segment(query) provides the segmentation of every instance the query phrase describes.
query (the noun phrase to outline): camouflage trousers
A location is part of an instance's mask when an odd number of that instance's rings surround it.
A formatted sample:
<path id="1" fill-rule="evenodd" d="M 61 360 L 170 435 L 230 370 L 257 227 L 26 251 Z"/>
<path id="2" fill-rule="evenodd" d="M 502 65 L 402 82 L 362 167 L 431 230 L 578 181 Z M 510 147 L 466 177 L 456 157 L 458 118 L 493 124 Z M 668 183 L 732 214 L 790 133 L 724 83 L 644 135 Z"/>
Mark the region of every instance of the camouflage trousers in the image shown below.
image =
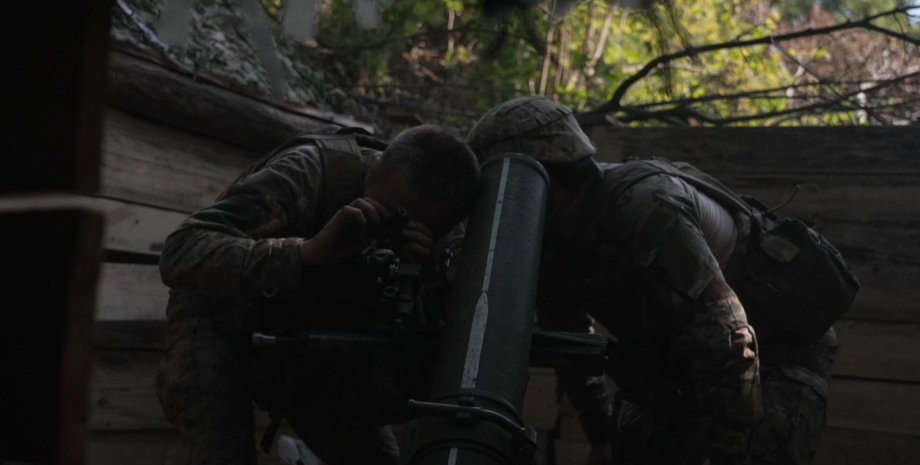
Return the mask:
<path id="1" fill-rule="evenodd" d="M 764 414 L 755 426 L 751 443 L 750 463 L 754 465 L 805 465 L 811 463 L 815 455 L 821 430 L 825 423 L 828 387 L 833 359 L 837 346 L 833 328 L 813 343 L 779 344 L 774 347 L 761 348 L 761 385 Z M 668 396 L 655 396 L 659 400 L 643 407 L 618 399 L 614 452 L 615 464 L 632 464 L 687 463 L 682 457 L 705 455 L 705 452 L 689 451 L 686 445 L 696 443 L 705 447 L 705 437 L 694 438 L 695 426 L 692 420 L 682 415 L 683 407 L 667 401 Z"/>
<path id="2" fill-rule="evenodd" d="M 398 451 L 395 437 L 388 426 L 381 426 L 379 422 L 339 421 L 335 414 L 340 410 L 360 410 L 361 405 L 353 405 L 367 400 L 351 402 L 348 395 L 352 390 L 362 396 L 360 385 L 351 390 L 329 385 L 329 378 L 306 379 L 313 388 L 302 390 L 293 387 L 302 385 L 303 366 L 295 357 L 273 356 L 261 357 L 252 353 L 247 344 L 248 335 L 227 335 L 211 318 L 190 318 L 182 321 L 170 321 L 166 349 L 157 377 L 157 392 L 166 418 L 179 429 L 189 454 L 186 463 L 216 465 L 256 465 L 254 405 L 273 410 L 273 415 L 280 413 L 316 455 L 329 465 L 393 465 L 397 463 Z M 355 373 L 362 372 L 361 367 L 352 367 Z"/>

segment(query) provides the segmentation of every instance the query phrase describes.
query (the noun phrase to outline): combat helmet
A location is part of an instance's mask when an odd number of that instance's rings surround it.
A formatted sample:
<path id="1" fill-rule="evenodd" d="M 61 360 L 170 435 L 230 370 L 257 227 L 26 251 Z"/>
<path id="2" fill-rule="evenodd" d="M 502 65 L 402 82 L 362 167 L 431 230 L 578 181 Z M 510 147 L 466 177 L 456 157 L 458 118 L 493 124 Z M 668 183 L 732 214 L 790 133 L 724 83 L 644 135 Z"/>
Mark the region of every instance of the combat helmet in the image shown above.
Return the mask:
<path id="1" fill-rule="evenodd" d="M 577 122 L 571 109 L 542 96 L 527 96 L 509 100 L 494 107 L 485 113 L 476 123 L 467 136 L 467 143 L 476 154 L 480 162 L 502 153 L 517 152 L 529 155 L 543 163 L 574 163 L 596 154 L 596 149 Z"/>

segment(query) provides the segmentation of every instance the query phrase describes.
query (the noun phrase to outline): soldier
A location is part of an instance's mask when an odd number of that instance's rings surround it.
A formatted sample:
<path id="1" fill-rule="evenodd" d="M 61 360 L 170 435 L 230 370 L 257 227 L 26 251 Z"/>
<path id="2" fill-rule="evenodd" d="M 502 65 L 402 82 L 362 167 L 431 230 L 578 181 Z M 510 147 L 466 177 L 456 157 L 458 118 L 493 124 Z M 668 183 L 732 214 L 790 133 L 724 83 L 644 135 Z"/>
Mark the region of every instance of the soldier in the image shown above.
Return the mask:
<path id="1" fill-rule="evenodd" d="M 690 167 L 661 160 L 610 164 L 594 162 L 595 148 L 574 119 L 570 109 L 540 96 L 509 100 L 488 111 L 471 130 L 466 141 L 482 161 L 507 151 L 527 154 L 542 162 L 551 179 L 538 300 L 538 318 L 544 329 L 589 331 L 594 317 L 620 341 L 608 371 L 631 409 L 620 408 L 614 453 L 617 463 L 693 464 L 741 464 L 751 459 L 758 464 L 803 464 L 811 461 L 825 413 L 828 380 L 836 344 L 832 323 L 842 310 L 837 306 L 829 316 L 815 307 L 818 321 L 806 336 L 774 316 L 799 307 L 785 306 L 780 299 L 761 299 L 752 289 L 751 260 L 765 243 L 763 225 L 775 218 L 745 204 L 716 181 Z M 593 462 L 610 463 L 610 408 L 603 383 L 570 372 L 561 374 L 564 388 L 581 414 L 582 424 L 593 445 Z M 814 294 L 814 301 L 830 300 L 832 293 L 803 281 L 792 284 L 798 295 Z M 840 256 L 827 244 L 830 260 L 837 263 Z"/>
<path id="2" fill-rule="evenodd" d="M 400 394 L 406 380 L 394 379 L 384 357 L 344 356 L 304 362 L 301 357 L 257 354 L 250 342 L 254 331 L 287 328 L 358 330 L 371 326 L 376 316 L 347 274 L 334 272 L 369 245 L 384 224 L 398 212 L 408 220 L 399 232 L 404 244 L 398 252 L 406 260 L 429 264 L 434 260 L 433 242 L 466 216 L 474 195 L 480 169 L 470 148 L 441 128 L 424 125 L 401 132 L 381 153 L 373 148 L 383 143 L 360 133 L 299 137 L 291 140 L 241 176 L 211 205 L 191 215 L 167 238 L 160 262 L 161 278 L 171 289 L 165 352 L 157 378 L 158 395 L 167 418 L 177 426 L 189 448 L 188 464 L 255 464 L 253 403 L 283 417 L 319 457 L 329 464 L 396 464 L 397 450 L 392 432 L 386 427 L 394 410 L 379 395 Z"/>

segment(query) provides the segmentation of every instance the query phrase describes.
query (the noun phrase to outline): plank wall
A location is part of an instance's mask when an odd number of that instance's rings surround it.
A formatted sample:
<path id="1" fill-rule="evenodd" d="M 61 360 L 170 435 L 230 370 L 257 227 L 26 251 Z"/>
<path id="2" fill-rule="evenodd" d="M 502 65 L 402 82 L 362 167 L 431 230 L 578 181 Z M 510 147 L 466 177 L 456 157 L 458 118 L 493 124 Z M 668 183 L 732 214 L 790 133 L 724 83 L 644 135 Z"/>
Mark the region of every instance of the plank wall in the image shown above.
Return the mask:
<path id="1" fill-rule="evenodd" d="M 840 347 L 834 367 L 827 421 L 817 460 L 818 465 L 877 464 L 909 464 L 920 458 L 920 132 L 915 128 L 729 128 L 721 129 L 597 128 L 590 131 L 602 161 L 615 162 L 628 158 L 663 157 L 692 164 L 709 173 L 738 192 L 754 196 L 770 207 L 785 203 L 800 185 L 797 195 L 778 213 L 803 219 L 828 238 L 840 250 L 863 286 L 853 307 L 836 326 Z"/>
<path id="2" fill-rule="evenodd" d="M 779 205 L 800 185 L 798 195 L 780 212 L 806 220 L 838 246 L 861 280 L 864 286 L 853 309 L 837 327 L 841 348 L 835 365 L 828 418 L 817 462 L 822 465 L 915 463 L 920 454 L 920 239 L 920 134 L 899 128 L 711 129 L 684 130 L 596 128 L 591 133 L 605 162 L 629 157 L 663 156 L 695 164 L 741 192 L 756 196 L 769 205 Z M 168 292 L 159 279 L 156 261 L 166 235 L 189 213 L 211 202 L 258 154 L 215 140 L 159 125 L 117 110 L 107 112 L 99 196 L 82 199 L 107 211 L 108 223 L 105 244 L 109 259 L 102 270 L 96 318 L 96 352 L 92 394 L 90 463 L 177 463 L 182 448 L 160 412 L 153 385 Z M 555 430 L 557 463 L 571 463 L 586 450 L 568 408 L 560 403 L 552 372 L 535 370 L 527 403 L 528 419 L 540 429 Z"/>

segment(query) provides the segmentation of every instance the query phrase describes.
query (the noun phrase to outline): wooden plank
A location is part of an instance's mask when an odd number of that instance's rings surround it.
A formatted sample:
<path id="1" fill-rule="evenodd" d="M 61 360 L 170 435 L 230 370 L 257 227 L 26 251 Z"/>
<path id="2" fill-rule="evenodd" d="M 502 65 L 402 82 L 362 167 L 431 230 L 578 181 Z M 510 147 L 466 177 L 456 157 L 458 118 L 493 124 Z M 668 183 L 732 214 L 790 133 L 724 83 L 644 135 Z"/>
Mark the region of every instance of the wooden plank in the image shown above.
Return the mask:
<path id="1" fill-rule="evenodd" d="M 838 249 L 861 283 L 861 288 L 852 308 L 844 317 L 848 319 L 859 319 L 910 322 L 920 322 L 920 306 L 916 305 L 920 297 L 920 289 L 916 285 L 920 280 L 920 221 L 916 228 L 882 222 L 875 223 L 871 222 L 850 223 L 838 221 L 828 221 L 815 227 L 826 236 Z"/>
<path id="2" fill-rule="evenodd" d="M 896 324 L 849 321 L 842 321 L 835 325 L 840 347 L 834 366 L 834 375 L 885 380 L 915 382 L 920 383 L 920 362 L 917 357 L 920 352 L 920 324 Z"/>
<path id="3" fill-rule="evenodd" d="M 100 132 L 103 108 L 107 95 L 107 81 L 105 77 L 109 53 L 112 0 L 79 0 L 59 4 L 52 10 L 38 3 L 6 4 L 3 17 L 13 19 L 4 26 L 4 42 L 22 44 L 27 36 L 28 46 L 11 46 L 3 53 L 15 66 L 15 72 L 5 73 L 9 91 L 4 97 L 4 106 L 16 109 L 5 123 L 4 164 L 0 180 L 0 192 L 7 194 L 16 192 L 73 191 L 92 193 L 98 189 Z M 47 16 L 41 21 L 30 21 L 25 19 Z M 45 447 L 52 450 L 54 444 L 49 443 Z M 13 455 L 4 454 L 4 458 L 13 459 Z M 61 459 L 71 464 L 71 457 Z M 30 462 L 26 456 L 19 459 Z"/>
<path id="4" fill-rule="evenodd" d="M 915 219 L 920 206 L 920 176 L 912 175 L 885 176 L 879 175 L 786 174 L 768 175 L 730 172 L 708 171 L 727 186 L 740 193 L 755 197 L 769 207 L 781 205 L 792 197 L 791 202 L 780 210 L 780 214 L 818 223 L 828 219 L 902 221 Z M 796 194 L 796 185 L 800 186 Z"/>
<path id="5" fill-rule="evenodd" d="M 537 368 L 531 367 L 529 371 L 529 380 L 524 400 L 522 415 L 524 422 L 538 430 L 550 430 L 555 429 L 559 414 L 559 390 L 558 381 L 555 370 L 546 368 Z"/>
<path id="6" fill-rule="evenodd" d="M 156 394 L 155 379 L 158 364 L 162 354 L 160 351 L 131 350 L 127 351 L 111 350 L 97 350 L 94 357 L 90 395 L 91 409 L 89 419 L 90 430 L 99 431 L 146 430 L 171 429 L 170 425 L 163 414 Z M 270 423 L 266 413 L 256 409 L 256 424 L 260 429 L 265 427 Z"/>
<path id="7" fill-rule="evenodd" d="M 309 115 L 302 110 L 272 105 L 256 99 L 235 93 L 201 79 L 115 51 L 111 55 L 109 68 L 110 104 L 115 108 L 170 126 L 225 142 L 258 153 L 265 153 L 298 133 L 313 131 L 329 124 L 370 127 L 345 116 L 313 112 Z"/>
<path id="8" fill-rule="evenodd" d="M 178 433 L 172 430 L 141 430 L 137 431 L 92 431 L 87 446 L 87 465 L 185 465 L 187 461 L 187 450 Z M 283 465 L 287 464 L 277 454 L 275 448 L 268 453 L 263 452 L 257 445 L 263 430 L 257 430 L 253 440 L 258 463 L 264 465 Z M 289 428 L 283 426 L 278 435 L 279 439 L 282 434 L 293 435 Z"/>
<path id="9" fill-rule="evenodd" d="M 26 209 L 32 211 L 44 211 L 62 208 L 77 208 L 100 212 L 105 215 L 105 229 L 103 245 L 107 250 L 144 254 L 159 254 L 166 236 L 180 224 L 187 214 L 179 212 L 109 199 L 80 195 L 53 194 L 51 195 L 32 195 L 0 198 L 0 211 L 14 211 Z"/>
<path id="10" fill-rule="evenodd" d="M 836 378 L 831 381 L 829 391 L 829 402 L 827 416 L 827 424 L 834 427 L 911 435 L 920 435 L 920 385 L 915 384 Z"/>
<path id="11" fill-rule="evenodd" d="M 920 365 L 916 359 L 916 354 L 920 353 L 920 325 L 914 323 L 898 324 L 864 321 L 843 320 L 836 324 L 840 346 L 834 365 L 834 374 L 838 376 L 908 382 L 920 382 Z M 128 321 L 105 320 L 95 322 L 95 347 L 102 349 L 148 350 L 160 350 L 165 332 L 165 322 L 161 320 L 146 320 Z M 525 399 L 524 414 L 527 421 L 538 425 L 543 429 L 554 429 L 560 411 L 558 401 L 551 400 L 558 397 L 558 389 L 553 376 L 542 373 L 539 368 L 531 368 L 531 379 Z M 162 309 L 151 308 L 161 313 Z"/>
<path id="12" fill-rule="evenodd" d="M 183 211 L 195 211 L 209 204 L 260 155 L 214 140 L 194 135 L 134 117 L 116 110 L 109 110 L 105 121 L 102 166 L 101 192 L 106 196 Z"/>
<path id="13" fill-rule="evenodd" d="M 920 182 L 920 176 L 864 176 L 794 175 L 758 176 L 743 175 L 721 177 L 730 186 L 742 193 L 753 195 L 769 206 L 778 206 L 788 199 L 796 183 L 801 183 L 802 188 L 793 201 L 781 210 L 781 214 L 800 218 L 822 233 L 840 250 L 859 278 L 863 286 L 853 310 L 846 318 L 912 322 L 920 322 L 920 306 L 915 305 L 920 297 L 920 289 L 915 284 L 920 281 Z"/>
<path id="14" fill-rule="evenodd" d="M 92 205 L 102 209 L 105 213 L 106 217 L 105 248 L 111 250 L 147 254 L 159 254 L 162 249 L 166 236 L 176 228 L 187 215 L 183 213 L 114 200 L 98 198 L 88 198 Z"/>
<path id="15" fill-rule="evenodd" d="M 94 386 L 90 393 L 91 411 L 89 427 L 94 430 L 124 430 L 165 429 L 171 427 L 163 415 L 157 398 L 155 389 L 152 385 L 147 387 L 119 388 L 103 388 Z"/>
<path id="16" fill-rule="evenodd" d="M 97 350 L 94 356 L 90 398 L 91 408 L 89 419 L 91 430 L 129 430 L 152 429 L 171 429 L 163 414 L 155 392 L 155 380 L 157 365 L 162 354 L 158 351 L 115 351 Z"/>
<path id="17" fill-rule="evenodd" d="M 846 319 L 920 323 L 920 309 L 915 305 L 920 294 L 915 284 L 920 281 L 920 267 L 911 265 L 886 262 L 880 259 L 870 261 L 858 257 L 847 260 L 863 285 L 852 309 L 845 314 Z M 157 320 L 165 317 L 164 311 L 168 296 L 168 289 L 161 283 L 157 265 L 108 264 L 103 267 L 100 284 L 96 318 L 102 320 Z"/>
<path id="18" fill-rule="evenodd" d="M 148 350 L 153 351 L 162 350 L 166 325 L 166 320 L 135 320 L 133 321 L 96 321 L 93 330 L 94 347 L 98 349 L 123 350 Z"/>
<path id="19" fill-rule="evenodd" d="M 626 157 L 640 157 L 663 156 L 670 159 L 691 162 L 703 170 L 769 173 L 791 173 L 920 174 L 920 158 L 915 156 L 920 150 L 920 131 L 909 127 L 832 127 L 776 128 L 735 127 L 731 128 L 627 128 L 599 126 L 590 129 L 589 134 L 598 148 L 599 159 L 603 161 L 618 161 Z"/>
<path id="20" fill-rule="evenodd" d="M 153 320 L 165 319 L 165 310 L 169 294 L 169 290 L 160 280 L 158 265 L 145 265 L 109 263 L 103 265 L 99 281 L 99 287 L 96 310 L 96 321 Z"/>
<path id="21" fill-rule="evenodd" d="M 882 433 L 860 430 L 828 427 L 823 430 L 815 460 L 813 465 L 915 465 L 920 457 L 920 436 Z"/>
<path id="22" fill-rule="evenodd" d="M 86 433 L 87 398 L 92 350 L 91 334 L 96 283 L 99 271 L 104 218 L 97 211 L 62 206 L 46 210 L 6 211 L 0 213 L 0 230 L 4 231 L 3 272 L 0 278 L 4 295 L 10 299 L 0 329 L 0 364 L 5 382 L 0 383 L 0 408 L 5 424 L 14 426 L 3 433 L 2 458 L 25 463 L 77 464 L 83 453 L 83 438 Z"/>

